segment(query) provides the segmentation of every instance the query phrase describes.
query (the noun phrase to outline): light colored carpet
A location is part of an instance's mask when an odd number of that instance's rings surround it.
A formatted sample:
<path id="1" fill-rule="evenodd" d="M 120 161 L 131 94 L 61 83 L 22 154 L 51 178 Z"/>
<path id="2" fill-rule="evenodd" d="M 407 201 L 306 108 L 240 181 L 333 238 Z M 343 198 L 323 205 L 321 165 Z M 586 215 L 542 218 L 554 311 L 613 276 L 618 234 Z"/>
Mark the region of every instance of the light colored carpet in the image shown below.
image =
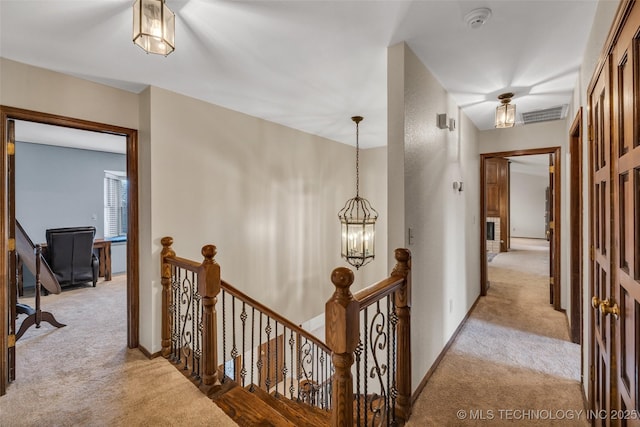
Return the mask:
<path id="1" fill-rule="evenodd" d="M 548 301 L 548 245 L 546 241 L 532 241 L 513 239 L 511 252 L 498 254 L 489 266 L 489 278 L 491 285 L 487 296 L 480 299 L 468 320 L 419 397 L 407 426 L 497 426 L 519 424 L 530 426 L 588 426 L 580 383 L 580 347 L 570 342 L 565 314 L 553 310 Z"/>
<path id="2" fill-rule="evenodd" d="M 149 360 L 139 351 L 126 349 L 126 285 L 124 276 L 115 276 L 112 282 L 100 281 L 96 288 L 84 287 L 67 290 L 58 295 L 50 295 L 42 298 L 42 310 L 51 312 L 65 327 L 58 330 L 44 321 L 40 329 L 30 328 L 17 343 L 17 380 L 9 386 L 7 394 L 0 399 L 0 426 L 224 426 L 237 426 L 227 415 L 163 358 Z M 33 298 L 20 298 L 20 302 L 34 306 Z M 24 319 L 23 315 L 18 318 L 18 325 Z"/>

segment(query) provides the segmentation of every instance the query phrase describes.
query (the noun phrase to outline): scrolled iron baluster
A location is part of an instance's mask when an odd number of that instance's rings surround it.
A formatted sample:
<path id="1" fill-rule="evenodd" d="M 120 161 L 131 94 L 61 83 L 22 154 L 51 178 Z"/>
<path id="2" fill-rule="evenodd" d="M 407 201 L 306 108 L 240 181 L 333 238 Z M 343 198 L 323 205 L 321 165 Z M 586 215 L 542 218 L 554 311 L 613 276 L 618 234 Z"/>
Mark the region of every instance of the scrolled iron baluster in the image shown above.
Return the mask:
<path id="1" fill-rule="evenodd" d="M 373 317 L 371 323 L 371 327 L 369 331 L 370 335 L 370 348 L 374 364 L 369 373 L 371 379 L 377 379 L 380 387 L 381 396 L 373 395 L 369 405 L 372 414 L 372 425 L 376 425 L 376 418 L 380 423 L 384 418 L 385 405 L 380 409 L 380 405 L 374 406 L 374 403 L 379 396 L 386 403 L 386 389 L 384 383 L 384 378 L 389 367 L 378 359 L 385 354 L 380 352 L 386 349 L 388 342 L 388 337 L 384 327 L 386 322 L 385 317 L 380 308 L 380 299 L 376 303 L 376 312 Z"/>
<path id="2" fill-rule="evenodd" d="M 368 314 L 369 306 L 364 311 L 364 374 L 364 396 L 363 400 L 365 405 L 364 416 L 364 426 L 368 425 L 367 421 L 368 419 L 368 407 L 367 403 L 368 397 L 368 382 L 367 378 L 368 368 Z"/>

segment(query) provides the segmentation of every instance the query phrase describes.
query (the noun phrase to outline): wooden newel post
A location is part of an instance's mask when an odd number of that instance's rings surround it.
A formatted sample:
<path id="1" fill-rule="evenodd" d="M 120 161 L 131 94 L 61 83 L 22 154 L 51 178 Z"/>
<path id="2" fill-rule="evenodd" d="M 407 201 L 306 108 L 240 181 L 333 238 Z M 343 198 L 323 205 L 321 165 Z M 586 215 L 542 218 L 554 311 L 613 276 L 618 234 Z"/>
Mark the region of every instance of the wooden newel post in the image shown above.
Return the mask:
<path id="1" fill-rule="evenodd" d="M 202 298 L 202 305 L 203 309 L 202 320 L 202 383 L 200 387 L 205 394 L 208 394 L 214 386 L 220 384 L 217 369 L 218 364 L 217 359 L 217 316 L 215 307 L 221 287 L 221 281 L 220 266 L 215 262 L 214 258 L 217 252 L 215 245 L 205 245 L 201 252 L 204 258 L 201 271 L 198 277 L 198 291 Z"/>
<path id="2" fill-rule="evenodd" d="M 166 262 L 166 258 L 171 257 L 175 257 L 175 253 L 171 247 L 173 241 L 173 237 L 162 237 L 161 242 L 163 248 L 161 252 L 161 273 L 162 295 L 161 345 L 162 346 L 161 353 L 163 357 L 168 358 L 171 351 L 171 327 L 172 317 L 170 313 L 170 308 L 172 303 L 171 286 L 172 276 L 171 265 Z"/>
<path id="3" fill-rule="evenodd" d="M 391 274 L 392 277 L 404 277 L 404 283 L 400 290 L 395 293 L 395 301 L 398 318 L 397 335 L 397 375 L 396 379 L 398 396 L 396 402 L 396 415 L 406 421 L 409 417 L 411 413 L 411 369 L 410 318 L 411 294 L 411 252 L 407 249 L 402 248 L 395 250 L 395 258 L 397 263 Z"/>
<path id="4" fill-rule="evenodd" d="M 333 270 L 331 280 L 335 287 L 335 292 L 326 304 L 326 335 L 327 343 L 332 352 L 332 360 L 334 364 L 335 372 L 332 384 L 331 426 L 336 427 L 353 426 L 353 380 L 351 372 L 351 367 L 354 361 L 353 354 L 358 344 L 359 338 L 359 304 L 353 297 L 349 289 L 355 279 L 352 271 L 344 267 L 340 267 Z"/>

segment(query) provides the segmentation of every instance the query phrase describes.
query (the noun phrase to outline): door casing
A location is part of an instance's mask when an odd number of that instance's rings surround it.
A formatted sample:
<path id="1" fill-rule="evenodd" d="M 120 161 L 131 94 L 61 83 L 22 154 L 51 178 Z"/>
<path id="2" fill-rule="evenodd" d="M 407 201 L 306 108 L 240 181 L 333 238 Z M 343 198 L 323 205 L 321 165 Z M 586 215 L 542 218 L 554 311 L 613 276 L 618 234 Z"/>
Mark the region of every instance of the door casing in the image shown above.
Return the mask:
<path id="1" fill-rule="evenodd" d="M 560 147 L 547 147 L 545 148 L 528 149 L 500 152 L 480 154 L 480 236 L 481 295 L 486 296 L 489 287 L 487 269 L 488 271 L 488 264 L 486 254 L 486 233 L 485 186 L 485 163 L 486 159 L 494 157 L 509 157 L 542 154 L 550 154 L 554 156 L 555 171 L 554 176 L 555 181 L 554 204 L 554 218 L 557 218 L 555 225 L 555 232 L 553 236 L 556 250 L 556 254 L 551 254 L 551 258 L 554 263 L 554 284 L 554 295 L 559 296 L 554 301 L 554 309 L 561 310 L 560 262 L 560 245 L 561 241 L 560 236 L 561 233 L 560 226 L 561 190 L 560 177 L 561 179 L 560 161 Z"/>
<path id="2" fill-rule="evenodd" d="M 6 190 L 8 174 L 8 158 L 6 150 L 7 124 L 9 119 L 29 121 L 84 130 L 122 135 L 126 137 L 128 193 L 128 218 L 127 257 L 127 342 L 128 348 L 137 348 L 139 344 L 139 243 L 138 202 L 138 139 L 137 130 L 106 124 L 6 106 L 0 106 L 0 117 L 2 125 L 0 127 L 0 160 L 2 164 L 0 172 L 0 185 L 3 190 L 0 200 L 0 210 L 2 216 L 0 222 L 0 253 L 4 254 L 0 265 L 0 276 L 4 279 L 0 281 L 0 332 L 0 389 L 0 396 L 5 395 L 8 382 L 8 362 L 7 358 L 8 338 L 8 307 L 9 299 L 7 282 L 4 278 L 8 277 L 8 203 Z"/>

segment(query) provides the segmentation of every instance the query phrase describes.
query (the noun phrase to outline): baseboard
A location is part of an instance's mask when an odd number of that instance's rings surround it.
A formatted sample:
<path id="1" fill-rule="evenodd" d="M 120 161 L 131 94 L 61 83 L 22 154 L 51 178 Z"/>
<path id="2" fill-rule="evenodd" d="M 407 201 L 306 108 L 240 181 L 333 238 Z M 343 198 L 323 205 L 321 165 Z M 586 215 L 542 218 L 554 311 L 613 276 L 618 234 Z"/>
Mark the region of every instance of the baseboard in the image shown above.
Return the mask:
<path id="1" fill-rule="evenodd" d="M 160 356 L 161 354 L 161 352 L 159 351 L 153 354 L 148 351 L 144 346 L 140 345 L 139 344 L 138 349 L 149 359 L 153 359 Z"/>
<path id="2" fill-rule="evenodd" d="M 430 378 L 433 374 L 462 329 L 471 314 L 482 296 L 479 295 L 468 311 L 467 313 L 442 350 L 412 395 L 411 400 L 411 406 L 413 406 L 421 393 L 426 386 Z"/>

